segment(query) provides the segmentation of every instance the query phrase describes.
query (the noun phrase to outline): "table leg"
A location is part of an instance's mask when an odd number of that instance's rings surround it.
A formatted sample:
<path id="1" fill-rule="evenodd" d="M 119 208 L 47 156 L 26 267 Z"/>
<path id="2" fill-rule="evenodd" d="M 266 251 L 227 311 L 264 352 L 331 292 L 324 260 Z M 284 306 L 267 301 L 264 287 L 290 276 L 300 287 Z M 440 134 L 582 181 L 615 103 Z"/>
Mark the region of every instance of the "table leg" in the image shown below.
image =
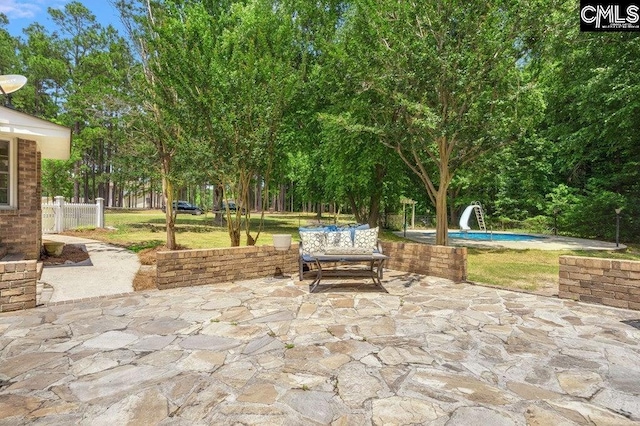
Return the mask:
<path id="1" fill-rule="evenodd" d="M 383 270 L 384 264 L 386 259 L 383 259 L 379 261 L 378 272 L 378 279 L 381 280 L 383 279 Z"/>
<path id="2" fill-rule="evenodd" d="M 384 259 L 377 261 L 377 269 L 376 271 L 372 273 L 372 279 L 375 285 L 382 290 L 383 290 L 388 293 L 388 291 L 383 287 L 381 282 L 382 274 L 382 270 L 384 262 Z"/>
<path id="3" fill-rule="evenodd" d="M 318 286 L 319 285 L 322 278 L 322 270 L 321 263 L 317 260 L 316 259 L 316 263 L 318 270 L 315 278 L 309 286 L 309 289 L 310 293 L 314 292 L 314 291 Z"/>

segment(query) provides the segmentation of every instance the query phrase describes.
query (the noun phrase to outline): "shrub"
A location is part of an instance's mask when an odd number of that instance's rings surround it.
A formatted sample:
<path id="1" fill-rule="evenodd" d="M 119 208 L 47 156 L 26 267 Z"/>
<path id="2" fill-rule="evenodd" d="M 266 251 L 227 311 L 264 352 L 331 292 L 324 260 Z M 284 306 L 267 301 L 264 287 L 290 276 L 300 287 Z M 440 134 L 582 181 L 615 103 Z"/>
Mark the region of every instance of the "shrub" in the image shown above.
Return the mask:
<path id="1" fill-rule="evenodd" d="M 534 217 L 523 220 L 523 227 L 528 231 L 534 233 L 549 233 L 553 226 L 553 219 L 543 215 L 539 215 Z"/>

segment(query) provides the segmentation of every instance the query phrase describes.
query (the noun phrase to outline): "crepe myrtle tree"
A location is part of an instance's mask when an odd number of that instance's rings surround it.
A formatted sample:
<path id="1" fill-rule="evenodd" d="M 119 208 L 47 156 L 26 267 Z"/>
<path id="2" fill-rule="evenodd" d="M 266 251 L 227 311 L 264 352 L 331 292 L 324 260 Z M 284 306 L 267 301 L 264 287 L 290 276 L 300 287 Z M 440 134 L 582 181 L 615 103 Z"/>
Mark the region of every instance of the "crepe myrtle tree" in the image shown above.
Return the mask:
<path id="1" fill-rule="evenodd" d="M 120 0 L 113 2 L 120 13 L 122 21 L 140 60 L 138 65 L 130 69 L 130 77 L 132 84 L 131 102 L 135 104 L 127 116 L 127 132 L 139 141 L 153 147 L 153 156 L 159 169 L 162 182 L 162 191 L 165 205 L 166 243 L 168 249 L 173 250 L 177 248 L 175 231 L 176 213 L 173 205 L 175 184 L 179 179 L 179 158 L 187 156 L 187 135 L 184 129 L 184 124 L 188 119 L 178 95 L 178 88 L 170 81 L 166 79 L 167 70 L 172 67 L 170 52 L 174 47 L 160 36 L 167 22 L 165 5 L 143 0 Z"/>
<path id="2" fill-rule="evenodd" d="M 340 59 L 344 85 L 351 86 L 355 97 L 370 98 L 374 94 L 378 102 L 370 103 L 369 114 L 356 120 L 345 115 L 344 126 L 351 131 L 374 133 L 381 143 L 393 149 L 412 172 L 419 178 L 436 210 L 436 244 L 447 245 L 447 190 L 456 172 L 487 152 L 518 140 L 535 124 L 542 108 L 541 99 L 527 72 L 528 57 L 533 54 L 529 43 L 542 21 L 529 18 L 540 9 L 536 2 L 454 1 L 410 2 L 357 0 L 352 5 L 352 12 L 344 25 L 336 52 Z"/>
<path id="3" fill-rule="evenodd" d="M 188 138 L 207 145 L 211 151 L 209 168 L 216 171 L 217 179 L 224 191 L 223 200 L 233 195 L 237 202 L 237 211 L 226 211 L 228 231 L 233 246 L 239 246 L 242 230 L 246 233 L 247 244 L 254 245 L 262 228 L 252 235 L 248 197 L 256 176 L 263 176 L 267 189 L 274 159 L 286 156 L 275 154 L 279 149 L 279 134 L 282 118 L 298 79 L 294 64 L 298 53 L 293 42 L 292 15 L 283 10 L 280 5 L 267 0 L 255 0 L 244 2 L 187 2 L 166 0 L 163 4 L 163 16 L 154 27 L 156 36 L 152 43 L 162 49 L 162 65 L 154 68 L 154 75 L 175 99 L 174 117 L 179 117 L 180 126 L 186 133 Z"/>

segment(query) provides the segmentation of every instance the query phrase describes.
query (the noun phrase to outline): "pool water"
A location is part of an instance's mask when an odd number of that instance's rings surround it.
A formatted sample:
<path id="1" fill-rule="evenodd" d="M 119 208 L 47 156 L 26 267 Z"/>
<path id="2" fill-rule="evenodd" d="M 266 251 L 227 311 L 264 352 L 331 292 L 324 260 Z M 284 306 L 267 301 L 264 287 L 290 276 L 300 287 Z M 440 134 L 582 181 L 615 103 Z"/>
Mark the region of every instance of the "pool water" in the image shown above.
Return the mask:
<path id="1" fill-rule="evenodd" d="M 480 241 L 538 241 L 544 239 L 544 237 L 542 237 L 524 234 L 504 233 L 478 232 L 449 232 L 447 237 L 455 239 L 462 239 Z"/>

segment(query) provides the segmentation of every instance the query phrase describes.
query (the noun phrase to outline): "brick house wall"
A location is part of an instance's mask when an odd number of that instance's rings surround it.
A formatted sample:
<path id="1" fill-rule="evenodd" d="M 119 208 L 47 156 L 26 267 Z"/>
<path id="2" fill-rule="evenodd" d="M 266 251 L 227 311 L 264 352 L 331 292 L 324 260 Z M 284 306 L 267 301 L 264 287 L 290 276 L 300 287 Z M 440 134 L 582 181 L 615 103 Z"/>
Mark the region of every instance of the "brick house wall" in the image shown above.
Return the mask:
<path id="1" fill-rule="evenodd" d="M 569 256 L 559 256 L 559 297 L 584 302 L 594 303 L 623 308 L 640 310 L 640 262 L 637 261 Z"/>
<path id="2" fill-rule="evenodd" d="M 23 254 L 25 259 L 39 259 L 42 236 L 41 191 L 41 158 L 36 142 L 18 139 L 17 145 L 18 151 L 18 166 L 17 175 L 18 205 L 17 209 L 0 209 L 0 243 L 9 254 Z"/>

